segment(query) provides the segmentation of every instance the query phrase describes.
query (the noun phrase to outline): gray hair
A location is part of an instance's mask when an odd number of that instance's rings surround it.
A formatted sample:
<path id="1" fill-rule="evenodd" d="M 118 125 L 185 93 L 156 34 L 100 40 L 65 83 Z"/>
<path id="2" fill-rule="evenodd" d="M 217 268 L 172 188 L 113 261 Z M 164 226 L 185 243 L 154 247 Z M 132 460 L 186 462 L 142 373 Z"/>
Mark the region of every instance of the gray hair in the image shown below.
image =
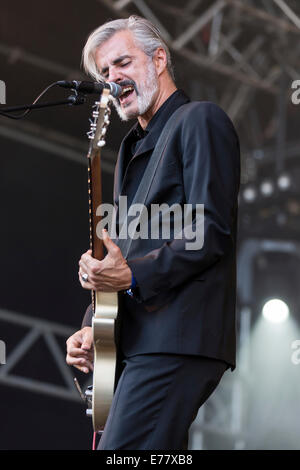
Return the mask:
<path id="1" fill-rule="evenodd" d="M 163 39 L 159 30 L 151 22 L 146 19 L 135 15 L 133 15 L 126 19 L 119 19 L 104 23 L 104 24 L 93 31 L 88 38 L 83 50 L 82 59 L 84 70 L 97 81 L 103 79 L 99 71 L 95 62 L 95 52 L 98 47 L 113 36 L 117 32 L 124 30 L 128 30 L 132 32 L 133 36 L 138 47 L 140 47 L 143 52 L 150 57 L 153 57 L 155 51 L 160 47 L 165 50 L 167 58 L 167 69 L 173 80 L 174 80 L 174 73 L 169 48 Z"/>

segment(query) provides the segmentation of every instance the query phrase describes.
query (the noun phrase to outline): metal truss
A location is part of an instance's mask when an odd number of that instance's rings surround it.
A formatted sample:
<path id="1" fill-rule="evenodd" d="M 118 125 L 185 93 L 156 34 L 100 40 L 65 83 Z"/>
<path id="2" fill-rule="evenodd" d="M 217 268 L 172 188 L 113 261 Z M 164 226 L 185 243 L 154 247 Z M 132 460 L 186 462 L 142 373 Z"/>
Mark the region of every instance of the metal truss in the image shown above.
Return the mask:
<path id="1" fill-rule="evenodd" d="M 96 0 L 111 10 L 118 17 L 127 17 L 132 14 L 140 14 L 156 24 L 160 29 L 173 54 L 183 62 L 186 73 L 184 82 L 189 84 L 195 77 L 191 78 L 191 71 L 210 72 L 214 74 L 214 83 L 217 93 L 221 93 L 220 103 L 224 105 L 226 110 L 233 120 L 239 120 L 249 105 L 255 92 L 260 91 L 273 95 L 280 91 L 279 81 L 283 70 L 293 81 L 298 75 L 297 69 L 300 56 L 300 4 L 294 0 L 289 0 L 289 4 L 283 0 L 255 0 L 244 2 L 240 0 L 218 0 L 211 2 L 200 0 L 191 0 L 183 3 L 172 0 L 161 1 L 157 0 Z"/>
<path id="2" fill-rule="evenodd" d="M 244 153 L 243 164 L 243 174 L 242 183 L 244 184 L 255 181 L 257 179 L 259 170 L 261 164 L 269 164 L 274 162 L 274 147 L 270 147 L 260 148 L 258 145 L 257 148 L 250 151 Z M 300 153 L 300 141 L 296 141 L 294 142 L 290 142 L 285 145 L 284 154 L 285 159 L 288 163 L 288 161 L 299 157 Z"/>
<path id="3" fill-rule="evenodd" d="M 24 143 L 59 156 L 63 158 L 83 164 L 86 164 L 85 157 L 88 147 L 88 140 L 84 146 L 82 140 L 76 138 L 69 135 L 28 122 L 22 121 L 18 121 L 2 120 L 0 124 L 0 136 Z M 78 79 L 84 80 L 85 76 L 78 70 L 69 68 L 59 63 L 47 60 L 34 54 L 29 53 L 18 47 L 12 47 L 0 42 L 0 54 L 6 56 L 8 63 L 11 64 L 21 61 L 32 66 L 49 72 L 55 76 L 60 76 L 64 77 L 68 80 Z M 105 146 L 102 158 L 102 167 L 103 171 L 110 174 L 114 174 L 114 169 L 116 157 L 116 153 Z"/>
<path id="4" fill-rule="evenodd" d="M 241 184 L 249 182 L 254 178 L 260 167 L 267 163 L 272 163 L 268 170 L 274 173 L 284 170 L 289 158 L 299 152 L 298 135 L 289 135 L 290 143 L 286 138 L 290 120 L 295 118 L 289 105 L 291 101 L 291 83 L 300 77 L 299 65 L 300 61 L 300 4 L 298 0 L 189 0 L 185 2 L 175 0 L 95 0 L 111 10 L 115 17 L 127 17 L 133 14 L 137 14 L 147 18 L 158 26 L 172 53 L 175 68 L 185 89 L 192 99 L 210 100 L 220 105 L 228 114 L 237 128 L 241 144 Z"/>
<path id="5" fill-rule="evenodd" d="M 261 253 L 273 252 L 293 255 L 300 259 L 300 243 L 296 241 L 257 239 L 247 239 L 241 245 L 238 255 L 237 285 L 239 302 L 241 306 L 238 318 L 239 327 L 238 344 L 238 354 L 237 367 L 232 375 L 228 370 L 223 377 L 219 386 L 203 407 L 200 408 L 198 415 L 191 429 L 191 449 L 202 449 L 207 448 L 206 438 L 213 437 L 215 446 L 220 449 L 224 440 L 224 447 L 238 450 L 247 448 L 248 440 L 250 436 L 247 426 L 250 411 L 248 394 L 249 380 L 251 376 L 250 357 L 250 341 L 254 283 L 253 260 Z"/>
<path id="6" fill-rule="evenodd" d="M 79 80 L 84 80 L 84 74 L 78 69 L 72 69 L 65 66 L 59 63 L 45 59 L 35 54 L 30 53 L 19 47 L 13 47 L 8 45 L 4 43 L 0 43 L 0 54 L 5 56 L 9 64 L 14 64 L 17 62 L 23 62 L 30 65 L 42 69 L 54 75 L 52 76 L 60 76 L 65 77 L 66 80 L 74 80 L 74 77 Z"/>
<path id="7" fill-rule="evenodd" d="M 18 344 L 10 351 L 6 349 L 7 356 L 5 364 L 0 366 L 0 383 L 6 385 L 28 390 L 34 392 L 40 393 L 54 397 L 80 403 L 81 399 L 75 387 L 72 374 L 70 369 L 65 362 L 65 351 L 63 352 L 56 339 L 56 336 L 66 339 L 74 333 L 74 328 L 55 323 L 6 310 L 0 309 L 0 322 L 28 328 L 28 332 Z M 13 370 L 41 337 L 43 339 L 48 348 L 50 354 L 64 382 L 64 386 L 33 379 L 29 377 L 14 374 Z M 0 339 L 5 341 L 5 337 Z"/>
<path id="8" fill-rule="evenodd" d="M 300 52 L 300 6 L 298 0 L 253 0 L 249 1 L 235 0 L 189 0 L 183 3 L 177 0 L 101 0 L 95 0 L 100 4 L 104 5 L 117 17 L 127 17 L 131 14 L 139 14 L 154 22 L 160 29 L 176 60 L 176 67 L 186 88 L 192 99 L 209 99 L 220 104 L 238 127 L 243 124 L 244 116 L 250 111 L 255 113 L 255 97 L 258 91 L 275 98 L 280 91 L 280 81 L 283 73 L 292 80 L 299 79 L 298 67 Z M 69 68 L 62 64 L 48 60 L 19 48 L 0 43 L 0 54 L 4 55 L 10 64 L 21 61 L 56 75 L 63 76 L 67 79 L 85 78 L 80 70 Z M 108 165 L 105 171 L 112 172 L 112 165 Z M 239 129 L 241 137 L 244 129 Z M 63 149 L 57 153 L 63 155 Z M 51 134 L 45 129 L 45 134 Z M 114 163 L 115 159 L 108 158 Z"/>
<path id="9" fill-rule="evenodd" d="M 86 155 L 88 147 L 88 142 L 85 143 L 79 139 L 51 129 L 48 129 L 35 123 L 24 121 L 13 121 L 7 120 L 0 123 L 0 136 L 9 139 L 16 141 L 58 156 L 73 162 L 86 165 Z M 110 174 L 114 174 L 114 168 L 117 154 L 106 146 L 103 151 L 101 163 L 103 172 Z"/>

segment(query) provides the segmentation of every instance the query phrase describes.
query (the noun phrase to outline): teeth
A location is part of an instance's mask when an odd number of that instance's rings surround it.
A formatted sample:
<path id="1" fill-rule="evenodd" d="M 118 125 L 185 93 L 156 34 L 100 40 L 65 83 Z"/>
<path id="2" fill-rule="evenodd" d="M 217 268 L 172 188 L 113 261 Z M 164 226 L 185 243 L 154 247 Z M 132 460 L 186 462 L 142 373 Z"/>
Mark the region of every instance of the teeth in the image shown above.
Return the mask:
<path id="1" fill-rule="evenodd" d="M 133 87 L 126 87 L 128 88 L 124 88 L 121 96 L 127 92 L 133 90 Z"/>

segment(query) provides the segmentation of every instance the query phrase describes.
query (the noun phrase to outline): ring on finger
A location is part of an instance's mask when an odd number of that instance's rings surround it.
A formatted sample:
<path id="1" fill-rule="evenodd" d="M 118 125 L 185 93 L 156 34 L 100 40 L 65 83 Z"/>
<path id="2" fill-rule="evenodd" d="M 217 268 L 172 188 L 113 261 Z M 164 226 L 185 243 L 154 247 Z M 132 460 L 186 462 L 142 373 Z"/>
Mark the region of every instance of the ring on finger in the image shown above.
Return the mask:
<path id="1" fill-rule="evenodd" d="M 84 282 L 87 282 L 88 280 L 88 274 L 87 273 L 83 273 L 82 275 L 81 273 L 81 277 Z"/>

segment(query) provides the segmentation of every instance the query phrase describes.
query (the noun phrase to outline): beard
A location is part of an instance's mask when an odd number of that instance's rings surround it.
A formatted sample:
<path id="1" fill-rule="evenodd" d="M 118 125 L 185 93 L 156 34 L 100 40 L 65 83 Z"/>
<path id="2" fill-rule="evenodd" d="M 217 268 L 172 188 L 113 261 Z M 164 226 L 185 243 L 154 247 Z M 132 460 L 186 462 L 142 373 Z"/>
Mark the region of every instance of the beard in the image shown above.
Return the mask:
<path id="1" fill-rule="evenodd" d="M 139 88 L 139 92 L 135 82 L 131 80 L 127 80 L 118 84 L 122 86 L 129 85 L 133 85 L 137 98 L 137 109 L 127 110 L 122 108 L 118 99 L 114 97 L 113 102 L 114 106 L 119 116 L 122 121 L 127 121 L 135 118 L 146 113 L 153 103 L 158 90 L 158 81 L 155 67 L 151 58 L 148 63 L 145 80 L 140 83 Z"/>

